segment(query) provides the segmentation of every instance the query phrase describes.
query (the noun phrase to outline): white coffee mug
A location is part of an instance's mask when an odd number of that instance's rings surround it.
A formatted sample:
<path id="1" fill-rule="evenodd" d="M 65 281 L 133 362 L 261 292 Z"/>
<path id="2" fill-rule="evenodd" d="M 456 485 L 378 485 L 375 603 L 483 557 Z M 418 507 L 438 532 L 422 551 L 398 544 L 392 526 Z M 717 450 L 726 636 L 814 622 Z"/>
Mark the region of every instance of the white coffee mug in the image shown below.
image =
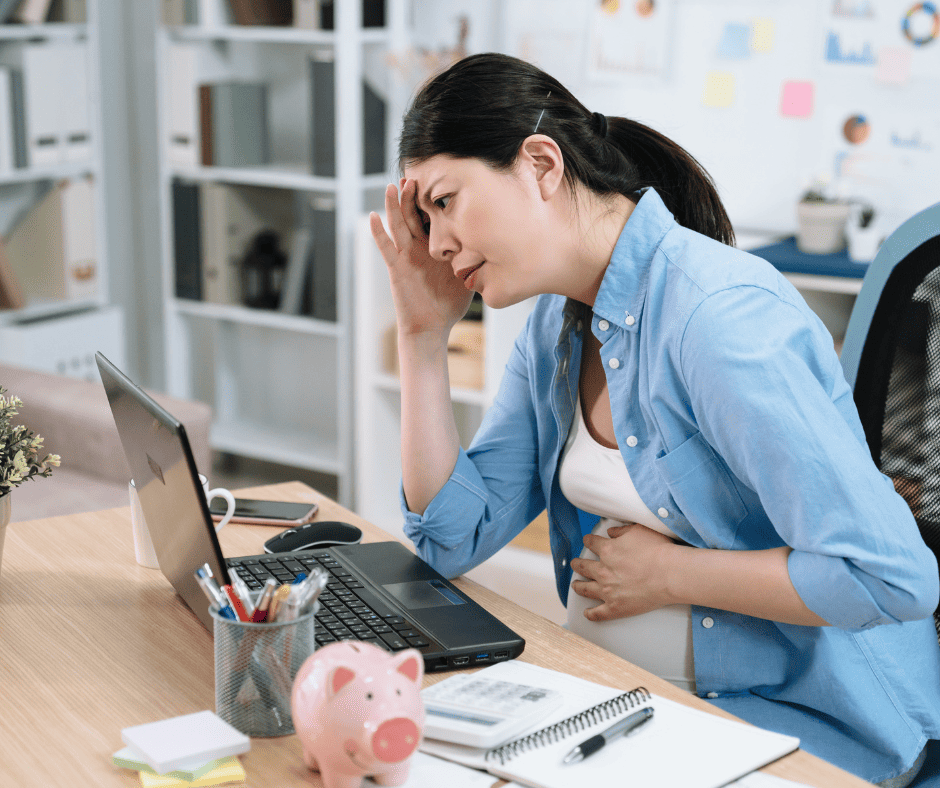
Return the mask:
<path id="1" fill-rule="evenodd" d="M 234 514 L 236 506 L 234 495 L 228 489 L 222 488 L 217 488 L 209 490 L 208 480 L 205 475 L 199 474 L 200 482 L 205 493 L 207 503 L 211 503 L 214 498 L 219 497 L 227 501 L 227 512 L 215 526 L 216 532 L 222 529 L 231 519 Z"/>

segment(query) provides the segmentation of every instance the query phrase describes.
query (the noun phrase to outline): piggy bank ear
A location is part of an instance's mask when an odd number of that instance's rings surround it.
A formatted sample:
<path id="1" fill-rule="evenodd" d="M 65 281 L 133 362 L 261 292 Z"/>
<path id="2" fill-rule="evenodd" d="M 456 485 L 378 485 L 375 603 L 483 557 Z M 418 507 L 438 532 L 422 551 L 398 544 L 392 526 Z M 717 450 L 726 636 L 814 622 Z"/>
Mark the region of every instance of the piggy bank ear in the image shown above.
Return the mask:
<path id="1" fill-rule="evenodd" d="M 328 686 L 331 695 L 335 695 L 347 684 L 355 678 L 355 671 L 343 666 L 337 666 L 331 673 L 328 680 Z"/>
<path id="2" fill-rule="evenodd" d="M 423 676 L 423 659 L 418 651 L 410 649 L 397 656 L 396 660 L 397 664 L 395 666 L 396 671 L 406 676 L 408 679 L 417 684 L 421 683 Z"/>

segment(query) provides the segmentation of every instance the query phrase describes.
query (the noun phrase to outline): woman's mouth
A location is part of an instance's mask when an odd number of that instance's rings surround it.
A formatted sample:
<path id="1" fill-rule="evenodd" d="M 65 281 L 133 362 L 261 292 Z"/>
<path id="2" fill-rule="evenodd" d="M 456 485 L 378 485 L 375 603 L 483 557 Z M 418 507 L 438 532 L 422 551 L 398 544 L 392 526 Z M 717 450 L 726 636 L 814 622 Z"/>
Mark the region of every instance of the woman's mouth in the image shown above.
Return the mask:
<path id="1" fill-rule="evenodd" d="M 459 273 L 462 278 L 465 286 L 469 289 L 473 289 L 473 282 L 476 273 L 486 261 L 484 261 L 479 264 Z"/>

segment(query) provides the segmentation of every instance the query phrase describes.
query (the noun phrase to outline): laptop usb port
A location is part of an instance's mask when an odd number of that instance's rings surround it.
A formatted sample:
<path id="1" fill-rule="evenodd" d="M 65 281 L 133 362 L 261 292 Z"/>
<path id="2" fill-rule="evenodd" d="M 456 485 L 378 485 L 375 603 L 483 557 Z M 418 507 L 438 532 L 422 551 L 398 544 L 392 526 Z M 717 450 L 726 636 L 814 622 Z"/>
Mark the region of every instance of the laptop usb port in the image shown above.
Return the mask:
<path id="1" fill-rule="evenodd" d="M 494 661 L 499 660 L 507 659 L 509 657 L 509 653 L 508 649 L 503 651 L 499 651 L 494 653 L 493 657 Z"/>
<path id="2" fill-rule="evenodd" d="M 470 658 L 469 656 L 461 656 L 453 658 L 452 663 L 453 665 L 458 666 L 469 664 Z"/>
<path id="3" fill-rule="evenodd" d="M 481 652 L 476 655 L 474 659 L 475 662 L 479 662 L 488 661 L 491 655 L 487 652 Z"/>

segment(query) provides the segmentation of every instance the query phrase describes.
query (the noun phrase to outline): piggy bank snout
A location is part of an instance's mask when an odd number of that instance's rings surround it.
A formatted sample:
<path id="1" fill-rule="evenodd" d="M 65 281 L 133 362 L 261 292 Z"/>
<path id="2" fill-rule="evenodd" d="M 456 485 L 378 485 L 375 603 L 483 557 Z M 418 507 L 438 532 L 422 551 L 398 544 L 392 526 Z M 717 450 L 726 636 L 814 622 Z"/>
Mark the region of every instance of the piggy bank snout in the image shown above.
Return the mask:
<path id="1" fill-rule="evenodd" d="M 390 763 L 402 761 L 409 757 L 418 746 L 420 738 L 420 730 L 413 720 L 401 717 L 385 721 L 381 724 L 372 738 L 372 749 L 375 756 L 381 761 Z"/>

